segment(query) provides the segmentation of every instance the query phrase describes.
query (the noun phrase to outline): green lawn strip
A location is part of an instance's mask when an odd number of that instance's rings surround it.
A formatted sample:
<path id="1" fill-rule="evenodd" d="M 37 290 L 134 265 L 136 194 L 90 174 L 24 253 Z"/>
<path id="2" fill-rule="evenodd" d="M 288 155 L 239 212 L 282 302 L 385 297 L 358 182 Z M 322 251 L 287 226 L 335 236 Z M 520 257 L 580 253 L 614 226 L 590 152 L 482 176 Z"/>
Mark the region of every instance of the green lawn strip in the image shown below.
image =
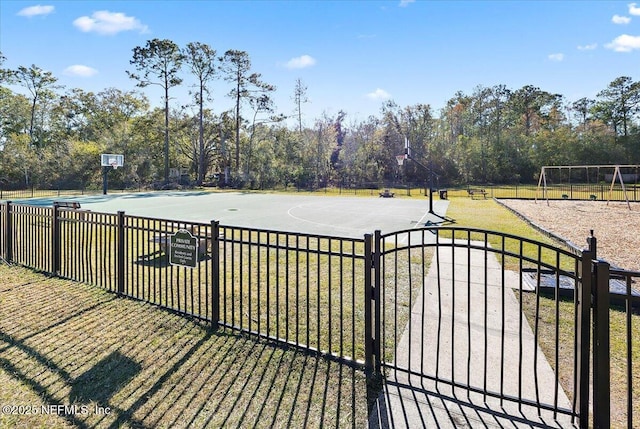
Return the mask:
<path id="1" fill-rule="evenodd" d="M 547 243 L 554 244 L 552 240 L 532 228 L 520 218 L 491 199 L 481 200 L 473 200 L 470 198 L 451 198 L 449 207 L 447 211 L 447 216 L 455 220 L 455 226 L 483 229 L 511 234 Z"/>
<path id="2" fill-rule="evenodd" d="M 556 345 L 556 300 L 540 295 L 538 307 L 538 338 L 543 352 L 554 369 L 558 369 L 559 379 L 567 394 L 571 395 L 573 388 L 573 368 L 574 304 L 569 300 L 558 301 L 559 327 L 559 353 L 558 362 L 555 361 Z M 452 198 L 446 215 L 456 220 L 456 225 L 461 226 L 493 230 L 520 236 L 548 243 L 554 243 L 551 239 L 539 233 L 521 219 L 494 201 L 490 200 L 472 200 L 468 198 Z M 611 387 L 612 427 L 626 427 L 627 385 L 628 381 L 626 359 L 627 354 L 626 313 L 613 306 L 610 314 L 611 344 Z M 633 402 L 634 428 L 640 424 L 640 360 L 640 316 L 635 312 L 632 316 L 633 384 Z M 531 327 L 535 327 L 536 315 L 536 295 L 532 293 L 523 293 L 523 309 Z M 499 243 L 491 243 L 493 247 Z"/>
<path id="3" fill-rule="evenodd" d="M 96 287 L 43 276 L 23 268 L 0 265 L 0 276 L 3 280 L 0 296 L 0 403 L 10 407 L 0 414 L 0 427 L 130 427 L 365 427 L 367 418 L 366 383 L 364 374 L 360 371 L 249 337 L 233 335 L 223 330 L 214 332 L 193 321 L 140 302 L 121 299 Z"/>
<path id="4" fill-rule="evenodd" d="M 525 238 L 555 247 L 560 246 L 557 242 L 537 231 L 516 215 L 491 199 L 483 200 L 474 200 L 462 197 L 455 197 L 450 199 L 450 203 L 447 213 L 447 217 L 454 219 L 456 227 L 463 227 L 474 228 L 512 235 Z M 520 240 L 507 238 L 503 240 L 500 235 L 487 235 L 487 239 L 492 248 L 516 254 L 522 254 L 537 261 L 539 246 L 525 242 L 520 250 Z M 574 258 L 568 257 L 543 247 L 540 256 L 543 262 L 556 266 L 559 261 L 561 267 L 569 271 L 575 271 L 575 263 Z M 504 263 L 507 270 L 519 270 L 520 258 L 506 257 Z M 479 233 L 472 233 L 471 238 L 475 240 L 484 240 L 486 235 Z M 445 231 L 443 235 L 447 238 L 452 236 Z M 498 254 L 498 261 L 502 260 Z"/>

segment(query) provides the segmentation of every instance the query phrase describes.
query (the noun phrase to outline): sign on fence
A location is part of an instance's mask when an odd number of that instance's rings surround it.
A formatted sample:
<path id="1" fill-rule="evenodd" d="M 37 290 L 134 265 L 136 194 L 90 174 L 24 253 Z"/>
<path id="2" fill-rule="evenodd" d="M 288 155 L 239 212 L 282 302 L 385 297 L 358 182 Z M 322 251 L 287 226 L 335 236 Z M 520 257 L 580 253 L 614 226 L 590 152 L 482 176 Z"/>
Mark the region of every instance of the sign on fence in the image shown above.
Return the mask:
<path id="1" fill-rule="evenodd" d="M 192 268 L 196 268 L 198 257 L 198 240 L 187 229 L 181 229 L 169 237 L 169 263 L 172 265 L 177 265 Z"/>

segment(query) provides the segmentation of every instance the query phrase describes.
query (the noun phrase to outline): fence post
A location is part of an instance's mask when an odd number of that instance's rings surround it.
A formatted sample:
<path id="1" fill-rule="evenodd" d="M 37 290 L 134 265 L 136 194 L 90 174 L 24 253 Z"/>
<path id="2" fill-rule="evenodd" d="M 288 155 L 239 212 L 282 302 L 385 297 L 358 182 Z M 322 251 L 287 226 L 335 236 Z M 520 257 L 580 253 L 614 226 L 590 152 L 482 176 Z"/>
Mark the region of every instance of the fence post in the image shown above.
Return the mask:
<path id="1" fill-rule="evenodd" d="M 5 206 L 4 241 L 4 258 L 7 263 L 10 263 L 12 260 L 12 218 L 13 220 L 11 205 L 11 201 L 6 201 Z"/>
<path id="2" fill-rule="evenodd" d="M 381 278 L 382 266 L 381 245 L 382 239 L 380 230 L 375 230 L 374 237 L 373 267 L 374 273 L 373 298 L 374 306 L 374 347 L 373 351 L 375 358 L 375 369 L 376 373 L 381 373 L 381 365 L 382 361 L 381 350 L 382 347 L 381 342 L 382 319 L 381 314 L 381 299 L 382 283 Z"/>
<path id="3" fill-rule="evenodd" d="M 372 234 L 364 234 L 364 293 L 365 341 L 365 370 L 369 375 L 374 371 L 373 318 L 372 306 L 374 305 L 373 300 L 372 270 L 374 262 L 372 248 Z"/>
<path id="4" fill-rule="evenodd" d="M 575 396 L 579 414 L 579 425 L 580 429 L 587 429 L 589 422 L 589 381 L 590 349 L 591 311 L 591 304 L 593 277 L 592 268 L 593 254 L 591 250 L 585 249 L 582 253 L 582 258 L 579 267 L 579 281 L 577 284 L 577 305 L 576 309 L 577 317 L 577 327 L 576 337 L 578 354 L 576 371 L 577 377 L 577 382 L 575 388 Z"/>
<path id="5" fill-rule="evenodd" d="M 594 233 L 594 230 L 590 230 L 590 235 L 587 239 L 588 249 L 591 253 L 591 259 L 596 261 L 597 257 L 597 240 L 593 233 Z"/>
<path id="6" fill-rule="evenodd" d="M 59 207 L 54 201 L 52 212 L 52 253 L 53 251 L 52 260 L 52 274 L 56 276 L 60 275 L 61 265 L 61 232 L 59 216 L 60 212 Z"/>
<path id="7" fill-rule="evenodd" d="M 117 280 L 117 294 L 124 294 L 125 290 L 125 211 L 117 211 L 118 219 L 117 228 L 117 266 L 116 270 Z"/>
<path id="8" fill-rule="evenodd" d="M 211 269 L 212 277 L 211 281 L 212 287 L 211 299 L 212 311 L 211 322 L 214 330 L 218 328 L 220 318 L 219 311 L 219 287 L 220 277 L 219 244 L 219 222 L 211 220 L 211 250 L 212 254 L 211 261 Z"/>
<path id="9" fill-rule="evenodd" d="M 593 352 L 593 412 L 595 429 L 610 428 L 610 346 L 609 309 L 610 305 L 609 286 L 609 279 L 610 265 L 605 261 L 596 261 L 596 278 L 594 294 L 593 316 L 594 320 L 593 329 L 593 339 L 594 343 Z"/>

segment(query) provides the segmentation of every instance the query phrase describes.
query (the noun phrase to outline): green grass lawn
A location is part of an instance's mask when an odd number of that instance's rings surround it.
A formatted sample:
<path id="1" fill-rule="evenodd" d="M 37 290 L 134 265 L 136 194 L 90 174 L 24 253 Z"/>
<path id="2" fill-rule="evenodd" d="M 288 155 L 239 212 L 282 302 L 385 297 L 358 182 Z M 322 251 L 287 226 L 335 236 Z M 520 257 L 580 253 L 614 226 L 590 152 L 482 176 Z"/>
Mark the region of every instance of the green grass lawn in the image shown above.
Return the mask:
<path id="1" fill-rule="evenodd" d="M 29 270 L 0 264 L 0 381 L 0 404 L 10 407 L 0 414 L 0 427 L 208 427 L 366 427 L 367 411 L 365 375 L 360 371 L 320 358 L 310 356 L 263 341 L 222 330 L 214 332 L 191 320 L 136 301 L 121 299 L 99 288 L 65 280 L 49 278 Z"/>

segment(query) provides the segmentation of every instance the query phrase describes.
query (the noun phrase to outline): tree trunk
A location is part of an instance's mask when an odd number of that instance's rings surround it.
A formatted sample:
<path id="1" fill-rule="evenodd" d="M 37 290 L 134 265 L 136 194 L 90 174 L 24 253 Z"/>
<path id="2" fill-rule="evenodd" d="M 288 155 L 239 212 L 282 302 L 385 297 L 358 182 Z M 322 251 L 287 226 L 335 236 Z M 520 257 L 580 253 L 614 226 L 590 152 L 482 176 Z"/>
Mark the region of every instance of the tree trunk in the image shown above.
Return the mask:
<path id="1" fill-rule="evenodd" d="M 169 105 L 168 88 L 165 84 L 165 119 L 164 142 L 164 181 L 167 185 L 169 181 Z"/>
<path id="2" fill-rule="evenodd" d="M 237 81 L 236 96 L 236 103 L 235 134 L 236 132 L 235 139 L 235 167 L 237 172 L 240 173 L 240 135 L 239 137 L 240 131 L 240 103 L 241 99 L 240 92 L 240 80 L 239 77 Z"/>
<path id="3" fill-rule="evenodd" d="M 200 85 L 199 114 L 199 152 L 198 171 L 198 175 L 197 184 L 200 185 L 203 183 L 205 174 L 204 167 L 205 162 L 204 145 L 203 105 L 203 84 L 201 81 Z"/>

